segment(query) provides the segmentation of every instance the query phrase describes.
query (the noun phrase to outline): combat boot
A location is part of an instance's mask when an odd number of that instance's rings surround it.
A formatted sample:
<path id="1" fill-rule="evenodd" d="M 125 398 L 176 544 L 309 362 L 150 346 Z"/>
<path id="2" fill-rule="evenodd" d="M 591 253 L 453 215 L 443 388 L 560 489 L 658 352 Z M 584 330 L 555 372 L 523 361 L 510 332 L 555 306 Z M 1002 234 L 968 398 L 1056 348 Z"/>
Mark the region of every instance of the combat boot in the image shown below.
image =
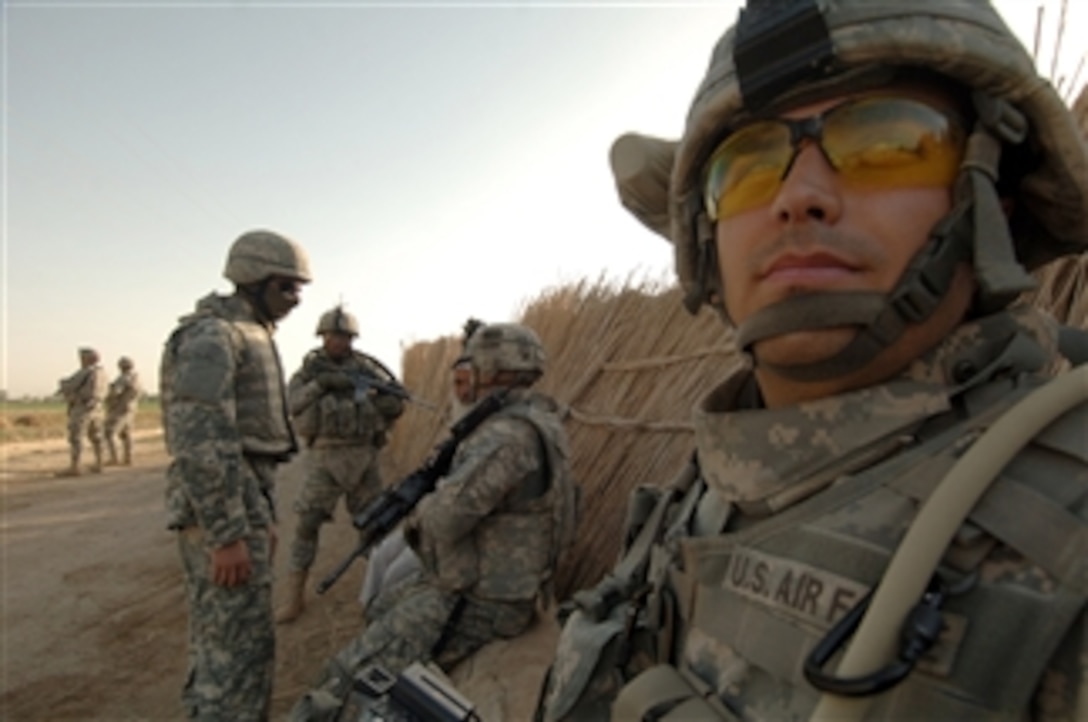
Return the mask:
<path id="1" fill-rule="evenodd" d="M 80 464 L 79 465 L 80 457 L 79 453 L 71 453 L 70 458 L 70 464 L 66 469 L 56 472 L 56 477 L 73 477 L 81 475 Z"/>
<path id="2" fill-rule="evenodd" d="M 101 444 L 95 444 L 93 448 L 95 458 L 95 462 L 89 469 L 90 473 L 96 474 L 102 472 L 102 451 Z"/>
<path id="3" fill-rule="evenodd" d="M 132 466 L 132 446 L 131 439 L 127 438 L 122 439 L 122 451 L 123 449 L 122 464 L 125 466 Z"/>
<path id="4" fill-rule="evenodd" d="M 119 464 L 115 444 L 111 438 L 107 442 L 107 446 L 109 453 L 109 459 L 105 462 L 105 466 L 115 466 Z"/>
<path id="5" fill-rule="evenodd" d="M 287 588 L 287 597 L 284 603 L 277 611 L 275 621 L 279 624 L 289 624 L 296 620 L 301 614 L 305 608 L 304 593 L 308 570 L 294 570 L 289 573 L 286 584 Z"/>

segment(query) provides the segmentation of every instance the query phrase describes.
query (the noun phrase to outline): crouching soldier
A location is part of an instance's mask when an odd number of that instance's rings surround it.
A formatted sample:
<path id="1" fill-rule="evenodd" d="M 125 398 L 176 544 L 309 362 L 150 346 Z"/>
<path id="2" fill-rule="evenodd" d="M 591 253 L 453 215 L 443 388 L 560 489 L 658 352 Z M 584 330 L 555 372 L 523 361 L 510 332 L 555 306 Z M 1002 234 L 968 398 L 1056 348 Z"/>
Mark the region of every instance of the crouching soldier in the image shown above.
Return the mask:
<path id="1" fill-rule="evenodd" d="M 539 601 L 546 600 L 560 554 L 574 536 L 576 494 L 570 472 L 567 440 L 553 400 L 529 388 L 544 372 L 545 352 L 536 334 L 526 326 L 496 323 L 479 329 L 468 342 L 465 354 L 472 366 L 472 401 L 479 403 L 492 394 L 502 395 L 500 409 L 482 422 L 458 447 L 449 472 L 404 521 L 403 530 L 409 545 L 420 558 L 422 571 L 404 584 L 383 588 L 368 610 L 368 627 L 328 663 L 320 679 L 291 712 L 294 720 L 336 720 L 352 690 L 357 676 L 378 665 L 394 677 L 416 662 L 432 662 L 446 671 L 493 639 L 517 637 L 531 626 Z"/>

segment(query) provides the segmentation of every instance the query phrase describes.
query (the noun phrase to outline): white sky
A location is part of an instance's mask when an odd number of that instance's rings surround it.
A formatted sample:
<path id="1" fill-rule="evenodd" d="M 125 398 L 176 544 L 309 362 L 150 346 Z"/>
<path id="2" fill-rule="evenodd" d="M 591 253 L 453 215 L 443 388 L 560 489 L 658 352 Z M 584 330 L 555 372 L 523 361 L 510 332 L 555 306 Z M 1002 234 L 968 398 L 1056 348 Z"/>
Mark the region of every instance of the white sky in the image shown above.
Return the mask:
<path id="1" fill-rule="evenodd" d="M 585 278 L 668 277 L 672 253 L 664 241 L 644 230 L 617 203 L 606 159 L 610 142 L 627 129 L 676 137 L 715 40 L 736 17 L 737 1 L 696 2 L 161 2 L 10 0 L 2 5 L 2 254 L 0 258 L 0 385 L 11 397 L 48 394 L 78 366 L 76 347 L 94 345 L 113 375 L 119 355 L 132 356 L 147 386 L 154 388 L 161 345 L 179 317 L 210 291 L 230 292 L 221 272 L 229 244 L 246 229 L 264 226 L 291 236 L 307 248 L 316 274 L 299 307 L 281 325 L 277 338 L 288 375 L 317 342 L 313 332 L 319 315 L 342 300 L 363 327 L 357 346 L 398 370 L 402 346 L 458 331 L 467 316 L 508 321 L 545 287 Z M 1072 0 L 1056 73 L 1068 87 L 1085 50 L 1070 28 L 1088 28 L 1088 1 Z M 1037 0 L 997 0 L 1000 11 L 1030 49 L 1036 24 Z M 1052 47 L 1062 2 L 1046 0 L 1042 44 Z M 1048 76 L 1053 58 L 1044 51 L 1039 65 Z"/>

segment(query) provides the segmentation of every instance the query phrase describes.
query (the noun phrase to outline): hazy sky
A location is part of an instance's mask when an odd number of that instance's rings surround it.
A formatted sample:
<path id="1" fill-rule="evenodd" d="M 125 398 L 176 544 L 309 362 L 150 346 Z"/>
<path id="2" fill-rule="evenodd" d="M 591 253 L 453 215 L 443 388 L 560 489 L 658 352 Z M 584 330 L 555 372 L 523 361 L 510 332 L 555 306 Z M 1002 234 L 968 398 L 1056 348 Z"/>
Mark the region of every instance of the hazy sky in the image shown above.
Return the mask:
<path id="1" fill-rule="evenodd" d="M 357 346 L 399 371 L 401 347 L 456 332 L 467 316 L 507 321 L 544 288 L 583 278 L 668 278 L 672 251 L 619 207 L 606 161 L 610 142 L 627 129 L 676 137 L 715 40 L 736 16 L 737 1 L 708 2 L 102 2 L 9 0 L 2 5 L 3 176 L 0 335 L 0 387 L 12 396 L 49 394 L 78 365 L 76 347 L 96 346 L 112 376 L 118 356 L 131 355 L 147 386 L 154 387 L 161 345 L 177 320 L 204 294 L 231 290 L 221 273 L 229 243 L 246 229 L 265 227 L 290 235 L 308 249 L 316 278 L 276 335 L 288 374 L 317 342 L 314 332 L 318 316 L 342 300 L 363 327 Z M 1031 49 L 1038 1 L 998 0 L 1002 13 Z M 1054 77 L 1072 76 L 1085 50 L 1067 36 Z M 1051 48 L 1062 2 L 1047 0 L 1043 39 Z M 1073 0 L 1066 27 L 1088 27 L 1088 2 Z M 1050 75 L 1049 50 L 1039 64 Z"/>

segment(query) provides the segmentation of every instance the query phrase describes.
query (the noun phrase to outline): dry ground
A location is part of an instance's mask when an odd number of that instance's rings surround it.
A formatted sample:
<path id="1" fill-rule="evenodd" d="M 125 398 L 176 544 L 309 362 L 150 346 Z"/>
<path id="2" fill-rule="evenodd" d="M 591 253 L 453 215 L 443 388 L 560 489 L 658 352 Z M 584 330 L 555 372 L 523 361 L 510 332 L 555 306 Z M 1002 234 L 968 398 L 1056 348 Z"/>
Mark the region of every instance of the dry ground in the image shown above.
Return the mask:
<path id="1" fill-rule="evenodd" d="M 66 464 L 67 454 L 63 440 L 0 445 L 0 720 L 182 720 L 178 694 L 185 670 L 186 610 L 173 536 L 164 528 L 161 498 L 166 457 L 158 433 L 142 433 L 130 468 L 112 467 L 100 475 L 56 479 L 52 473 Z M 360 560 L 325 596 L 312 601 L 306 614 L 292 626 L 278 628 L 277 667 L 273 719 L 282 719 L 327 657 L 359 629 L 360 613 L 355 598 L 365 566 Z M 541 625 L 519 645 L 493 645 L 453 675 L 488 719 L 527 719 L 553 639 L 552 625 Z M 342 509 L 335 525 L 326 525 L 315 573 L 318 578 L 329 571 L 353 545 L 353 535 Z M 289 540 L 295 522 L 290 507 L 301 480 L 301 456 L 284 468 L 280 476 L 281 544 Z M 279 578 L 285 575 L 286 555 L 281 551 L 276 559 Z"/>

